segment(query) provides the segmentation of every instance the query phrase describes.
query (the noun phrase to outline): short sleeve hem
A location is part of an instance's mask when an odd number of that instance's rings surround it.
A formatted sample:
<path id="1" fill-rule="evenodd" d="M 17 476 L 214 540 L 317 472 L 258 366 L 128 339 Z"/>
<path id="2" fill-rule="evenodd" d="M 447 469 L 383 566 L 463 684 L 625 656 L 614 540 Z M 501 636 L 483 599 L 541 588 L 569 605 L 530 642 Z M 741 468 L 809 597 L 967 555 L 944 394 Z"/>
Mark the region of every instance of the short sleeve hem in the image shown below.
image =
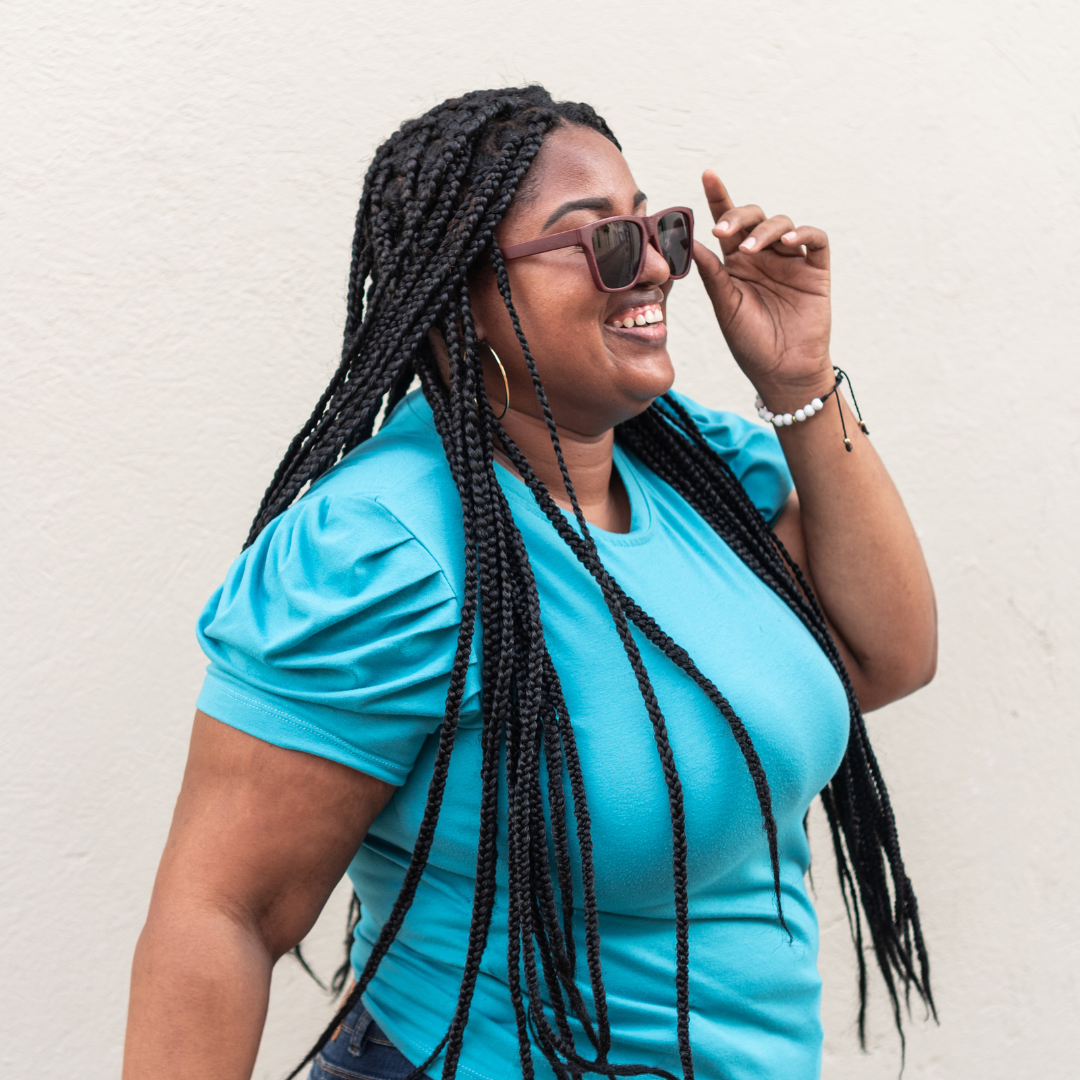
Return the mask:
<path id="1" fill-rule="evenodd" d="M 404 785 L 411 768 L 361 750 L 334 736 L 326 727 L 341 724 L 340 710 L 313 703 L 301 703 L 271 694 L 234 679 L 210 665 L 195 707 L 219 721 L 271 744 L 333 760 L 395 786 Z M 328 724 L 325 714 L 333 714 L 335 723 Z M 297 713 L 311 713 L 310 719 Z"/>

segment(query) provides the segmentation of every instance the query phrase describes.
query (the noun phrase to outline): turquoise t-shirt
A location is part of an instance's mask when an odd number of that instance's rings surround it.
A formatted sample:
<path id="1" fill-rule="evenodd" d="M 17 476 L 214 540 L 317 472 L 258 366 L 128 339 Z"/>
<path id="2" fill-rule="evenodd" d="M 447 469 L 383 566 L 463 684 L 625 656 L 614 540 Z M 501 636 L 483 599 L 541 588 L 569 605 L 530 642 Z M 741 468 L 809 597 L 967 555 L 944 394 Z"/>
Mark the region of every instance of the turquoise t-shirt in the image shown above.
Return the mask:
<path id="1" fill-rule="evenodd" d="M 606 568 L 728 697 L 753 738 L 771 785 L 779 836 L 784 912 L 793 940 L 777 924 L 766 840 L 750 776 L 726 723 L 697 686 L 639 634 L 638 642 L 665 717 L 684 792 L 689 859 L 691 1041 L 701 1080 L 814 1080 L 820 1073 L 821 1041 L 817 922 L 803 882 L 810 861 L 802 817 L 841 762 L 849 727 L 845 694 L 826 657 L 788 607 L 743 564 L 679 495 L 617 445 L 614 460 L 630 497 L 633 524 L 626 535 L 591 529 Z M 426 400 L 417 392 L 403 401 L 377 435 L 356 449 L 270 525 L 236 561 L 201 615 L 198 638 L 211 661 L 198 706 L 212 717 L 272 743 L 333 759 L 399 786 L 348 869 L 362 905 L 352 964 L 362 966 L 399 889 L 426 799 L 459 624 L 464 562 L 460 504 Z M 646 709 L 599 588 L 558 536 L 519 478 L 499 466 L 499 475 L 535 571 L 547 644 L 561 679 L 580 752 L 592 825 L 604 973 L 613 1038 L 611 1062 L 660 1065 L 677 1075 L 674 912 L 668 796 Z M 365 996 L 366 1006 L 397 1046 L 415 1063 L 425 1058 L 445 1032 L 457 1001 L 472 906 L 480 797 L 480 641 L 476 642 L 436 840 L 412 909 Z M 463 1080 L 508 1080 L 521 1074 L 506 968 L 506 863 L 459 1066 Z M 791 489 L 790 477 L 773 430 L 682 400 L 768 520 L 777 516 Z M 583 960 L 578 963 L 583 996 L 591 1001 Z M 537 1051 L 538 1077 L 553 1075 Z M 504 802 L 499 852 L 506 852 Z"/>

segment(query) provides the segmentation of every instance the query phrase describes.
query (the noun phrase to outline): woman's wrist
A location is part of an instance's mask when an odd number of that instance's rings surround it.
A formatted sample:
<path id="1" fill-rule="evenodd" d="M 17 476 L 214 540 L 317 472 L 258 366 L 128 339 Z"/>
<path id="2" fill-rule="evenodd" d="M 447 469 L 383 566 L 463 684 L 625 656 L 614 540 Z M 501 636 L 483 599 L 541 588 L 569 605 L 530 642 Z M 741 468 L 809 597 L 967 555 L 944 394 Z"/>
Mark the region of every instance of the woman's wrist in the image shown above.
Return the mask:
<path id="1" fill-rule="evenodd" d="M 793 413 L 815 399 L 822 399 L 833 391 L 837 378 L 830 359 L 827 366 L 820 370 L 800 378 L 781 380 L 751 380 L 766 408 L 775 414 Z"/>
<path id="2" fill-rule="evenodd" d="M 831 387 L 814 396 L 809 402 L 784 410 L 771 410 L 758 393 L 755 404 L 759 418 L 774 425 L 778 430 L 803 423 L 825 409 L 827 400 L 835 395 L 844 448 L 849 452 L 854 450 L 839 393 L 842 382 L 848 381 L 848 388 L 855 411 L 857 425 L 864 435 L 869 435 L 869 430 L 863 418 L 851 387 L 850 379 L 846 372 L 834 365 L 832 369 L 833 379 Z"/>

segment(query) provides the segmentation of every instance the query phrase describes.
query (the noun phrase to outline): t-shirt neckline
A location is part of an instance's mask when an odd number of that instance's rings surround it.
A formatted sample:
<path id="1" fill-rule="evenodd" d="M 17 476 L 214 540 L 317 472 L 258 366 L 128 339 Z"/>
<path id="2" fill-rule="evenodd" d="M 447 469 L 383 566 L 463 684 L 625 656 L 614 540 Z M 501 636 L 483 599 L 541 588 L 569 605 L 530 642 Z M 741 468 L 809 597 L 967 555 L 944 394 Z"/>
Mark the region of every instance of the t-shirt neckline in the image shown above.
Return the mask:
<path id="1" fill-rule="evenodd" d="M 651 503 L 633 462 L 623 449 L 616 443 L 613 449 L 613 467 L 617 469 L 628 495 L 631 508 L 631 523 L 629 531 L 624 533 L 608 531 L 592 523 L 588 523 L 590 535 L 600 546 L 633 546 L 646 542 L 651 535 L 654 516 Z M 526 511 L 540 518 L 551 527 L 547 516 L 536 502 L 531 492 L 516 472 L 496 461 L 497 469 L 508 478 L 502 485 L 507 497 Z M 563 510 L 564 515 L 575 530 L 581 532 L 571 511 Z"/>
<path id="2" fill-rule="evenodd" d="M 589 522 L 589 533 L 597 543 L 609 546 L 634 546 L 648 540 L 652 530 L 654 515 L 652 505 L 638 474 L 638 468 L 632 458 L 616 441 L 613 447 L 613 467 L 617 470 L 627 492 L 631 510 L 630 531 L 623 533 L 607 531 Z M 497 476 L 505 475 L 509 482 L 501 484 L 509 500 L 527 512 L 537 516 L 551 527 L 549 520 L 520 476 L 513 470 L 496 461 Z M 420 391 L 415 391 L 405 399 L 413 416 L 434 434 L 440 451 L 442 446 L 435 429 L 430 407 Z M 571 513 L 563 511 L 575 531 L 580 531 Z"/>

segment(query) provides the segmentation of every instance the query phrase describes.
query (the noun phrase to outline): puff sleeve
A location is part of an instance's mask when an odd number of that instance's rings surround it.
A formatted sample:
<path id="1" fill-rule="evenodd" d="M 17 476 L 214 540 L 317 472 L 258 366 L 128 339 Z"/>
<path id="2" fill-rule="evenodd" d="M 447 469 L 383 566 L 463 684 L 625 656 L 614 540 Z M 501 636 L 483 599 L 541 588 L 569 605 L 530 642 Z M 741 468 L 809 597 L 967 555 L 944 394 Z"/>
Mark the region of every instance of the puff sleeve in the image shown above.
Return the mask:
<path id="1" fill-rule="evenodd" d="M 713 449 L 723 457 L 747 492 L 751 500 L 770 524 L 778 517 L 793 489 L 792 478 L 775 431 L 730 412 L 707 409 L 681 394 L 673 394 L 690 414 Z"/>
<path id="2" fill-rule="evenodd" d="M 268 742 L 335 760 L 396 785 L 403 785 L 425 740 L 441 724 L 460 623 L 460 604 L 448 577 L 432 554 L 389 510 L 372 498 L 311 493 L 273 521 L 232 566 L 224 582 L 207 604 L 198 623 L 198 639 L 210 662 L 197 706 L 208 715 Z M 474 641 L 462 715 L 479 709 L 479 641 Z"/>

